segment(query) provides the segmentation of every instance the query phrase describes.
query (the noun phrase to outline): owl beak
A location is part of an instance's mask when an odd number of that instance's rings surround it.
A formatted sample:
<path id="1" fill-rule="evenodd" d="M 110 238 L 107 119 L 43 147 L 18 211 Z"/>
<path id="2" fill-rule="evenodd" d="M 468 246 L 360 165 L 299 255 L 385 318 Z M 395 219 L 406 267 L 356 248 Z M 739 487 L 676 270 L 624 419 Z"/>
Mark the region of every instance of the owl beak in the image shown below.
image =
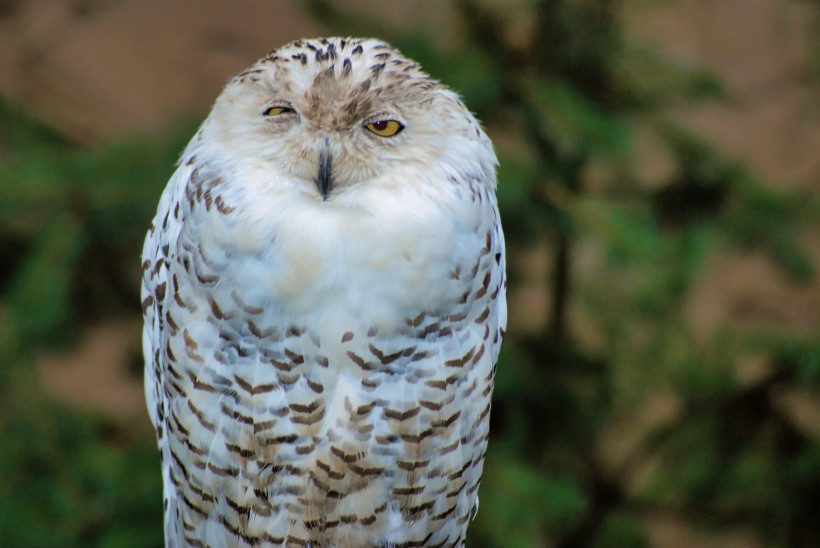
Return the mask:
<path id="1" fill-rule="evenodd" d="M 326 140 L 319 157 L 319 170 L 315 183 L 325 202 L 328 198 L 333 186 L 332 169 L 332 155 L 329 149 L 329 144 Z"/>

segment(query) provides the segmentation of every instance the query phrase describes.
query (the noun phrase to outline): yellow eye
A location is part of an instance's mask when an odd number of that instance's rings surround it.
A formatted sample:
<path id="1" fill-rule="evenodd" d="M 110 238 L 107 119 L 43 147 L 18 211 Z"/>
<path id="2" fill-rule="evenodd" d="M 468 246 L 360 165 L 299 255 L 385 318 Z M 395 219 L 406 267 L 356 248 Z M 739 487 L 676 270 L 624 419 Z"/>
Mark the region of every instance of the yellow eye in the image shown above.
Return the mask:
<path id="1" fill-rule="evenodd" d="M 274 116 L 287 113 L 294 112 L 292 108 L 277 106 L 273 106 L 275 107 L 270 107 L 262 113 L 266 116 Z"/>
<path id="2" fill-rule="evenodd" d="M 391 137 L 399 133 L 404 127 L 400 122 L 393 120 L 380 120 L 375 122 L 367 124 L 365 127 L 370 131 L 377 135 L 384 137 Z"/>

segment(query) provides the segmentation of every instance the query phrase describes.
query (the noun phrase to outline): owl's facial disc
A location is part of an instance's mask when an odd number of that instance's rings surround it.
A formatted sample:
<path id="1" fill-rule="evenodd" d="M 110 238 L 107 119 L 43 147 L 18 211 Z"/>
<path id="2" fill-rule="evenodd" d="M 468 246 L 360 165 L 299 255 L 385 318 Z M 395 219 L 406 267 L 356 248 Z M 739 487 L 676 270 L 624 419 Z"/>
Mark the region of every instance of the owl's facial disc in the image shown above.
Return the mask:
<path id="1" fill-rule="evenodd" d="M 317 176 L 315 180 L 316 185 L 325 202 L 328 198 L 333 185 L 332 172 L 332 154 L 330 148 L 329 140 L 325 138 L 319 157 L 319 167 Z"/>

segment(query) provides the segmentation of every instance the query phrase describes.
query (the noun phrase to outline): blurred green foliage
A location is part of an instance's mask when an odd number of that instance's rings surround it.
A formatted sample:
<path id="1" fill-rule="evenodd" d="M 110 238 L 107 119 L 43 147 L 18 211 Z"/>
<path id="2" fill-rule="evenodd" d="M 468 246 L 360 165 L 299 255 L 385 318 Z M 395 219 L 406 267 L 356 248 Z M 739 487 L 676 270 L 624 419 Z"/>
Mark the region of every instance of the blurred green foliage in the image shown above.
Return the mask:
<path id="1" fill-rule="evenodd" d="M 160 546 L 162 542 L 161 482 L 157 476 L 156 452 L 152 440 L 135 440 L 102 417 L 94 417 L 61 407 L 49 401 L 30 378 L 21 379 L 22 372 L 12 373 L 3 374 L 3 402 L 0 408 L 3 439 L 0 445 L 0 539 L 3 546 L 104 546 L 115 547 Z"/>
<path id="2" fill-rule="evenodd" d="M 139 254 L 146 226 L 155 211 L 157 198 L 172 171 L 176 158 L 195 127 L 189 123 L 160 137 L 135 138 L 93 151 L 82 150 L 6 101 L 0 100 L 0 343 L 0 531 L 0 546 L 159 546 L 162 542 L 162 490 L 154 439 L 128 430 L 106 417 L 66 407 L 51 400 L 39 384 L 33 365 L 40 349 L 67 349 L 73 344 L 83 324 L 123 315 L 138 316 Z"/>
<path id="3" fill-rule="evenodd" d="M 548 325 L 539 332 L 509 332 L 499 365 L 480 509 L 469 533 L 470 546 L 648 546 L 647 520 L 667 515 L 708 535 L 731 529 L 750 530 L 767 545 L 820 546 L 820 441 L 782 410 L 782 394 L 812 394 L 820 388 L 820 334 L 726 325 L 705 337 L 696 337 L 685 306 L 711 257 L 749 252 L 765 254 L 795 285 L 818 283 L 800 236 L 819 227 L 820 209 L 815 195 L 777 191 L 665 114 L 668 104 L 723 100 L 720 82 L 714 75 L 682 66 L 629 39 L 619 20 L 620 0 L 550 0 L 519 2 L 509 11 L 466 0 L 450 1 L 457 23 L 445 41 L 423 29 L 394 29 L 334 2 L 313 0 L 307 6 L 335 34 L 380 35 L 462 94 L 493 135 L 501 161 L 499 194 L 509 247 L 511 291 L 524 276 L 515 257 L 547 241 L 550 261 Z M 6 102 L 0 101 L 0 492 L 0 546 L 157 546 L 161 544 L 161 481 L 153 440 L 126 430 L 108 418 L 68 408 L 48 400 L 32 372 L 37 349 L 70 347 L 84 324 L 122 315 L 138 316 L 138 259 L 143 235 L 178 155 L 195 127 L 186 122 L 157 136 L 135 138 L 94 150 L 83 150 Z M 637 164 L 635 132 L 647 131 L 674 164 L 664 181 L 647 180 Z M 676 410 L 633 427 L 625 450 L 615 451 L 619 417 L 629 416 L 657 397 Z M 737 370 L 750 357 L 766 364 L 758 379 L 743 382 Z M 581 270 L 577 259 L 582 253 L 596 257 L 592 267 Z M 520 21 L 526 21 L 530 32 L 519 36 Z"/>

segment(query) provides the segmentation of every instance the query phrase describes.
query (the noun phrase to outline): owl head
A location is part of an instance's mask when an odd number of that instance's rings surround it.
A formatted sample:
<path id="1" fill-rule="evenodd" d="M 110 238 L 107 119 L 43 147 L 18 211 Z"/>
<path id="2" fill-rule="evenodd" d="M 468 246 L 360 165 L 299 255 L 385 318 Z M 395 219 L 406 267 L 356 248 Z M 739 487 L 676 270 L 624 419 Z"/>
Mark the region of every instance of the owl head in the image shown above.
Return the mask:
<path id="1" fill-rule="evenodd" d="M 382 41 L 370 39 L 324 38 L 296 41 L 274 51 L 229 81 L 200 131 L 199 140 L 208 143 L 208 155 L 232 167 L 245 166 L 271 175 L 271 185 L 277 190 L 287 190 L 317 201 L 333 201 L 367 187 L 390 187 L 414 181 L 445 185 L 448 178 L 467 175 L 495 185 L 495 157 L 489 139 L 457 95 L 422 71 L 419 66 Z"/>

